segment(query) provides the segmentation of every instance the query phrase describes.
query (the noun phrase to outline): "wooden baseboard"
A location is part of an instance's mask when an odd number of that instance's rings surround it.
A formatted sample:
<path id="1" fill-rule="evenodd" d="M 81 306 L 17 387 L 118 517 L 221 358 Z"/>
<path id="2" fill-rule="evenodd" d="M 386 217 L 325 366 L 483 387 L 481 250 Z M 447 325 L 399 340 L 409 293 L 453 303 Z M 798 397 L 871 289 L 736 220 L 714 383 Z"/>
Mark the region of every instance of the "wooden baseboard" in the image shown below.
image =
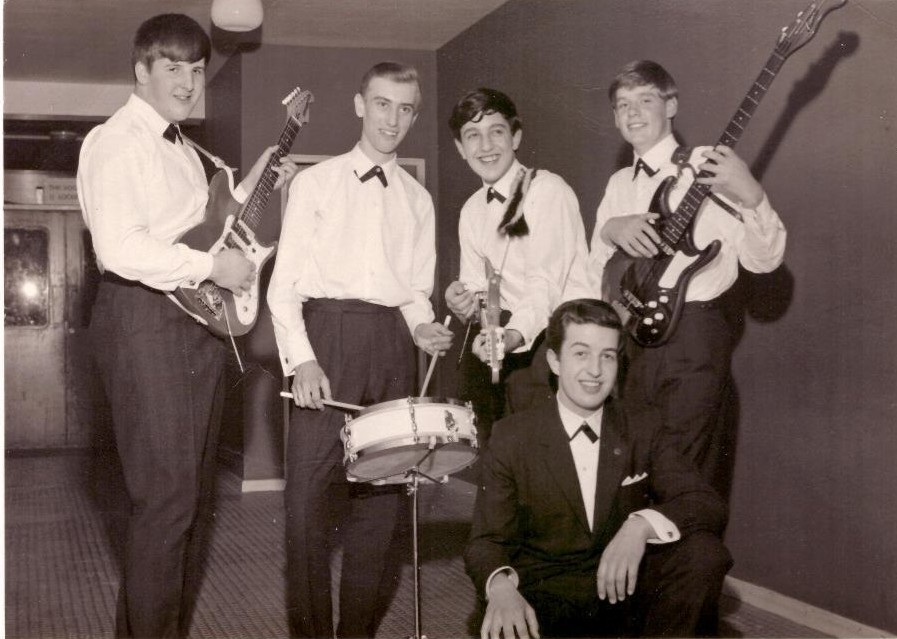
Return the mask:
<path id="1" fill-rule="evenodd" d="M 241 486 L 241 491 L 244 493 L 253 492 L 276 491 L 283 492 L 285 485 L 285 479 L 261 479 L 259 480 L 243 480 Z"/>
<path id="2" fill-rule="evenodd" d="M 844 638 L 878 638 L 895 637 L 895 635 L 863 624 L 759 586 L 731 577 L 726 577 L 722 595 L 731 597 L 745 603 L 833 637 Z"/>

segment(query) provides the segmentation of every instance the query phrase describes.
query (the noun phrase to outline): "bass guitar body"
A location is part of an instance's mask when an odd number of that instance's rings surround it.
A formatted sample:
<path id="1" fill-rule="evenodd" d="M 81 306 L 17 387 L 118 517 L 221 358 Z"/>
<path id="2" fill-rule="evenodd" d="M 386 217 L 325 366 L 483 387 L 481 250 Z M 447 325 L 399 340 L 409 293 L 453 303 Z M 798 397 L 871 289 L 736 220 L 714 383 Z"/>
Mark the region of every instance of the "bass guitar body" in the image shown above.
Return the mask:
<path id="1" fill-rule="evenodd" d="M 602 297 L 613 304 L 623 318 L 626 330 L 637 343 L 644 347 L 657 347 L 666 343 L 672 335 L 681 315 L 688 286 L 693 276 L 716 257 L 721 247 L 721 242 L 716 239 L 703 249 L 696 248 L 690 228 L 674 246 L 661 242 L 657 255 L 651 258 L 633 257 L 618 249 L 610 258 L 605 268 L 602 283 Z M 665 179 L 654 194 L 649 210 L 662 214 L 655 222 L 659 236 L 664 237 L 663 226 L 669 222 L 672 209 L 669 205 L 669 197 L 677 179 L 672 176 Z"/>
<path id="2" fill-rule="evenodd" d="M 206 325 L 211 332 L 219 336 L 242 336 L 249 332 L 254 325 L 258 315 L 260 290 L 259 280 L 262 268 L 275 251 L 276 242 L 266 246 L 258 242 L 253 231 L 241 222 L 239 214 L 242 206 L 232 197 L 230 185 L 232 179 L 227 169 L 221 169 L 213 176 L 209 188 L 209 198 L 204 221 L 186 232 L 178 241 L 194 249 L 215 254 L 226 248 L 238 248 L 255 266 L 255 277 L 249 290 L 237 295 L 209 280 L 200 281 L 195 288 L 181 286 L 170 294 L 187 312 Z"/>

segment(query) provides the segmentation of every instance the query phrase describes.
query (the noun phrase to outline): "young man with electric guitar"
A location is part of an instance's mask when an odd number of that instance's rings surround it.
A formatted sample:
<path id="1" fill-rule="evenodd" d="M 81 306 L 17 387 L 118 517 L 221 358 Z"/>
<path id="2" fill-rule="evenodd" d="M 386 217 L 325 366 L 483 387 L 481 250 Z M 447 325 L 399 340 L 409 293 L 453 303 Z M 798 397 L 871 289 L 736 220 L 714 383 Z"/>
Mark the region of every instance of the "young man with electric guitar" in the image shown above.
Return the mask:
<path id="1" fill-rule="evenodd" d="M 546 170 L 525 168 L 515 156 L 522 139 L 522 123 L 512 99 L 500 91 L 481 87 L 461 98 L 454 108 L 449 123 L 459 153 L 483 184 L 469 197 L 460 211 L 459 236 L 461 253 L 459 278 L 448 286 L 444 295 L 449 309 L 464 323 L 477 329 L 462 347 L 459 399 L 472 402 L 477 418 L 478 439 L 484 445 L 496 419 L 553 397 L 542 337 L 550 314 L 561 301 L 590 295 L 587 272 L 587 246 L 577 196 L 562 178 Z"/>
<path id="2" fill-rule="evenodd" d="M 104 388 L 111 406 L 116 443 L 131 504 L 117 617 L 117 636 L 162 637 L 186 636 L 199 579 L 203 523 L 208 523 L 219 425 L 224 396 L 225 343 L 165 295 L 174 289 L 207 279 L 235 294 L 252 288 L 256 268 L 237 247 L 214 253 L 191 248 L 177 239 L 205 218 L 210 191 L 199 155 L 177 128 L 191 113 L 204 91 L 204 72 L 211 50 L 209 37 L 194 20 L 182 14 L 163 14 L 147 20 L 137 30 L 132 53 L 135 88 L 127 103 L 106 122 L 90 131 L 82 145 L 77 180 L 79 199 L 103 276 L 92 314 L 90 331 Z M 268 148 L 233 195 L 244 200 L 267 171 L 275 174 L 271 182 L 296 170 L 292 162 L 271 166 L 272 149 Z"/>
<path id="3" fill-rule="evenodd" d="M 694 462 L 725 499 L 732 461 L 720 445 L 718 418 L 730 367 L 734 336 L 722 313 L 720 298 L 735 282 L 740 265 L 751 272 L 768 273 L 782 264 L 787 232 L 763 190 L 746 165 L 729 146 L 681 148 L 673 135 L 673 121 L 678 109 L 677 87 L 668 72 L 656 62 L 644 60 L 627 64 L 608 87 L 615 125 L 634 152 L 633 164 L 612 174 L 599 207 L 591 244 L 590 271 L 594 289 L 614 304 L 627 321 L 629 366 L 623 391 L 626 401 L 656 406 L 662 413 L 666 438 L 682 453 Z M 666 209 L 666 197 L 680 198 L 694 175 L 709 194 L 690 226 L 674 215 L 663 229 L 655 222 Z M 693 250 L 680 252 L 669 235 L 684 228 Z M 656 301 L 637 292 L 651 287 L 658 292 Z M 657 258 L 672 257 L 665 269 Z"/>
<path id="4" fill-rule="evenodd" d="M 291 637 L 334 637 L 330 567 L 336 529 L 340 531 L 343 549 L 337 637 L 373 637 L 380 617 L 380 582 L 387 568 L 386 558 L 400 506 L 401 486 L 348 482 L 340 433 L 346 414 L 324 403 L 335 399 L 363 406 L 410 397 L 414 393 L 415 345 L 433 356 L 451 347 L 452 331 L 435 321 L 431 302 L 436 260 L 434 207 L 429 192 L 397 163 L 396 151 L 420 113 L 421 94 L 417 70 L 404 64 L 383 61 L 366 72 L 354 100 L 355 114 L 362 120 L 360 140 L 353 149 L 303 170 L 291 184 L 280 239 L 279 252 L 267 294 L 284 375 L 293 377 L 292 394 L 298 409 L 292 411 L 287 447 L 287 482 L 285 486 L 288 620 Z"/>

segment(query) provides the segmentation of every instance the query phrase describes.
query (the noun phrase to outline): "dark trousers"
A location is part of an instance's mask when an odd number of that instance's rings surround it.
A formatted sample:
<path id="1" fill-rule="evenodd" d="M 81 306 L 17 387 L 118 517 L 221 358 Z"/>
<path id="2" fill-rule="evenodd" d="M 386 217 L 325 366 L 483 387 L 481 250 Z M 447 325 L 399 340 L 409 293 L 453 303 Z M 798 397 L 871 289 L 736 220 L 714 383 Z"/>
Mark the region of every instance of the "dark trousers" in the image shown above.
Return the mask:
<path id="1" fill-rule="evenodd" d="M 731 556 L 718 538 L 710 533 L 698 532 L 671 544 L 648 546 L 641 565 L 635 595 L 615 604 L 597 598 L 596 571 L 580 574 L 571 574 L 521 587 L 521 593 L 536 611 L 541 636 L 546 638 L 642 636 L 649 637 L 692 637 L 715 632 L 715 608 L 725 576 L 732 564 Z"/>
<path id="2" fill-rule="evenodd" d="M 498 383 L 492 384 L 491 369 L 472 352 L 469 339 L 460 362 L 459 399 L 471 402 L 477 421 L 478 444 L 482 450 L 490 436 L 493 423 L 505 415 L 523 410 L 554 398 L 556 390 L 552 385 L 550 369 L 547 362 L 543 331 L 536 339 L 531 349 L 523 353 L 508 353 L 504 358 Z M 477 334 L 481 328 L 476 323 L 470 327 L 471 336 Z"/>
<path id="3" fill-rule="evenodd" d="M 628 339 L 626 349 L 628 360 L 623 395 L 627 403 L 657 406 L 663 419 L 662 437 L 696 465 L 704 477 L 725 500 L 728 496 L 728 480 L 734 460 L 727 443 L 731 438 L 724 430 L 733 426 L 719 419 L 729 376 L 733 343 L 731 329 L 719 306 L 712 304 L 686 304 L 678 328 L 668 343 L 656 348 L 643 348 Z"/>
<path id="4" fill-rule="evenodd" d="M 203 547 L 214 496 L 215 455 L 224 395 L 224 367 L 226 351 L 220 341 L 160 293 L 140 285 L 102 281 L 93 310 L 90 331 L 104 388 L 111 406 L 116 444 L 131 505 L 124 550 L 123 575 L 118 608 L 117 635 L 137 637 L 174 637 L 187 635 L 202 572 Z"/>
<path id="5" fill-rule="evenodd" d="M 285 491 L 287 567 L 287 601 L 290 630 L 292 637 L 333 637 L 330 560 L 337 529 L 342 542 L 343 552 L 339 597 L 338 637 L 373 637 L 382 612 L 378 609 L 379 589 L 386 568 L 387 552 L 393 535 L 401 499 L 401 487 L 351 484 L 345 479 L 344 448 L 339 435 L 347 413 L 329 407 L 321 411 L 294 408 L 288 437 L 287 482 Z M 311 300 L 302 306 L 309 338 L 319 363 L 330 382 L 334 400 L 366 406 L 411 395 L 414 379 L 414 348 L 406 323 L 398 310 L 352 300 Z"/>

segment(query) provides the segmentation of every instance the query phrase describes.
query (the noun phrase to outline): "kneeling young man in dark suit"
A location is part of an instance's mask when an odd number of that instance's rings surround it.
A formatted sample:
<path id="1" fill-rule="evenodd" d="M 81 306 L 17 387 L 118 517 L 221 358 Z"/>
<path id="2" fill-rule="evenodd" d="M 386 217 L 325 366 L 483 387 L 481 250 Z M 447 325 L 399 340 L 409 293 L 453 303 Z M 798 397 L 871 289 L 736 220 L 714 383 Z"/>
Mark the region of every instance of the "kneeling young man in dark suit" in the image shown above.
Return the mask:
<path id="1" fill-rule="evenodd" d="M 646 427 L 658 416 L 645 407 L 622 407 L 611 395 L 617 380 L 621 325 L 616 312 L 604 302 L 582 298 L 561 304 L 552 314 L 547 331 L 548 361 L 558 380 L 557 402 L 512 415 L 497 423 L 485 453 L 471 536 L 465 555 L 466 568 L 486 606 L 480 637 L 578 637 L 632 635 L 685 637 L 708 631 L 725 574 L 732 560 L 719 538 L 727 516 L 726 506 L 692 466 L 671 447 L 656 445 L 655 428 Z"/>

